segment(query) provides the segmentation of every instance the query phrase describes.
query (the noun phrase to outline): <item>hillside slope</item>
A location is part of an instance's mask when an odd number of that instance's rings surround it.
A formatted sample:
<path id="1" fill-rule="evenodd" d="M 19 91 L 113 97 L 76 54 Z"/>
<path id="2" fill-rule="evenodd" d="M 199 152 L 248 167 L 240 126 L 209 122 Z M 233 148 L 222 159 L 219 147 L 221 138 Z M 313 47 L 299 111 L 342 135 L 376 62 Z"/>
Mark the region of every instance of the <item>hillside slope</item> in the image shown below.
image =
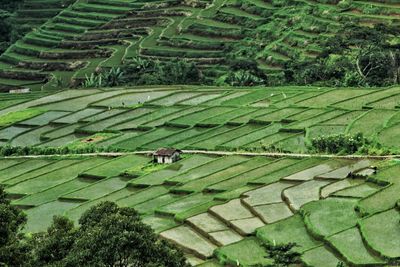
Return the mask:
<path id="1" fill-rule="evenodd" d="M 325 50 L 324 43 L 343 29 L 347 23 L 351 22 L 356 25 L 370 27 L 380 24 L 395 27 L 400 24 L 400 6 L 394 1 L 342 1 L 280 0 L 235 0 L 185 1 L 171 0 L 167 1 L 103 0 L 79 0 L 41 26 L 29 33 L 0 56 L 0 87 L 3 92 L 12 88 L 29 87 L 33 90 L 58 88 L 79 85 L 89 75 L 100 68 L 117 67 L 130 59 L 138 57 L 149 60 L 167 61 L 177 58 L 195 62 L 209 80 L 215 80 L 227 73 L 232 67 L 232 60 L 239 59 L 254 60 L 261 71 L 268 75 L 268 82 L 274 84 L 286 82 L 284 72 L 290 62 L 311 62 Z M 20 15 L 36 16 L 34 11 L 27 12 L 22 9 Z M 58 12 L 49 8 L 45 13 L 49 16 Z M 28 18 L 35 27 L 41 23 L 36 20 Z M 38 1 L 31 1 L 25 4 L 28 8 Z M 396 36 L 390 35 L 393 43 L 397 43 Z"/>
<path id="2" fill-rule="evenodd" d="M 191 265 L 210 266 L 277 266 L 266 252 L 265 245 L 296 243 L 294 250 L 300 253 L 302 266 L 338 266 L 339 261 L 349 266 L 397 266 L 400 252 L 398 235 L 400 231 L 398 206 L 400 184 L 395 174 L 400 170 L 397 162 L 382 162 L 367 160 L 320 159 L 316 158 L 305 159 L 232 156 L 219 157 L 207 155 L 185 155 L 182 160 L 171 165 L 153 165 L 150 157 L 138 155 L 128 155 L 119 157 L 43 157 L 35 159 L 16 158 L 12 159 L 0 159 L 0 184 L 5 185 L 13 204 L 24 209 L 29 220 L 24 231 L 33 233 L 44 230 L 51 222 L 53 215 L 64 215 L 76 222 L 86 209 L 103 201 L 115 201 L 118 205 L 133 207 L 139 212 L 144 222 L 152 227 L 161 237 L 174 243 L 184 250 Z M 373 164 L 378 167 L 378 174 L 370 176 L 374 170 L 368 167 Z"/>
<path id="3" fill-rule="evenodd" d="M 360 133 L 395 153 L 400 150 L 400 115 L 399 108 L 400 98 L 399 87 L 380 89 L 350 89 L 311 87 L 240 88 L 228 87 L 167 86 L 110 89 L 66 90 L 17 105 L 4 94 L 0 95 L 0 122 L 0 145 L 19 147 L 29 146 L 36 148 L 56 147 L 83 148 L 89 146 L 116 151 L 154 150 L 161 147 L 173 147 L 184 149 L 235 151 L 264 151 L 302 153 L 309 152 L 311 142 L 316 138 L 338 134 L 349 134 L 349 139 Z"/>

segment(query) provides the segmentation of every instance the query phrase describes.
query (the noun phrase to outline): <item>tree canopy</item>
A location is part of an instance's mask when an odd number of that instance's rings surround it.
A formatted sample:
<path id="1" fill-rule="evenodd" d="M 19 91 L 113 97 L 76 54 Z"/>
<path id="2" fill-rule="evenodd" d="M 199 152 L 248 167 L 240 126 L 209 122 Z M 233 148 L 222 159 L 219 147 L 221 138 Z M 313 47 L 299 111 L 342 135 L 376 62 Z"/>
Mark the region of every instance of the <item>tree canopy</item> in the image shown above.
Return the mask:
<path id="1" fill-rule="evenodd" d="M 54 217 L 52 225 L 44 232 L 28 235 L 22 233 L 26 220 L 25 214 L 17 208 L 10 205 L 3 188 L 0 188 L 0 266 L 63 266 L 68 267 L 77 266 L 156 267 L 187 267 L 183 253 L 167 242 L 158 238 L 151 228 L 142 222 L 137 212 L 132 208 L 121 208 L 111 202 L 103 202 L 89 209 L 81 216 L 78 227 L 75 227 L 73 222 L 64 217 Z"/>

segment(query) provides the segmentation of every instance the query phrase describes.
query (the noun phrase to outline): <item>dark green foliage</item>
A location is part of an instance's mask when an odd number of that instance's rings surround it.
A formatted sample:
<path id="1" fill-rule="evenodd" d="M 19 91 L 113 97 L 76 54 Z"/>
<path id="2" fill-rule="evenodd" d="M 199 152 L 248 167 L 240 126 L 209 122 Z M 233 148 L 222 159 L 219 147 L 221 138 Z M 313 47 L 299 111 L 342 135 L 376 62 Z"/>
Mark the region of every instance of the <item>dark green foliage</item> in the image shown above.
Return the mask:
<path id="1" fill-rule="evenodd" d="M 93 73 L 89 76 L 86 75 L 85 80 L 82 85 L 83 87 L 88 88 L 97 87 L 95 88 L 108 87 L 112 87 L 120 85 L 123 81 L 123 78 L 124 74 L 118 66 L 118 68 L 114 67 L 110 68 L 112 69 L 101 71 L 103 72 L 97 73 Z"/>
<path id="2" fill-rule="evenodd" d="M 26 236 L 21 231 L 26 222 L 26 216 L 17 208 L 11 205 L 3 188 L 0 186 L 0 266 L 103 266 L 162 267 L 186 267 L 185 259 L 182 252 L 166 242 L 160 240 L 150 227 L 142 223 L 138 213 L 132 208 L 119 208 L 116 204 L 109 202 L 103 202 L 86 211 L 79 220 L 80 227 L 75 228 L 73 222 L 64 217 L 54 217 L 52 225 L 44 232 Z"/>
<path id="3" fill-rule="evenodd" d="M 348 154 L 353 154 L 359 150 L 362 146 L 368 142 L 361 133 L 357 133 L 359 134 L 353 135 L 340 134 L 334 135 L 317 137 L 312 139 L 311 143 L 313 149 L 318 152 L 322 152 L 334 154 L 341 152 Z"/>
<path id="4" fill-rule="evenodd" d="M 19 5 L 24 1 L 22 0 L 12 0 L 14 1 L 6 0 L 0 0 L 0 54 L 4 52 L 10 45 L 12 43 L 19 39 L 20 35 L 19 30 L 13 22 L 14 12 L 18 9 Z"/>
<path id="5" fill-rule="evenodd" d="M 267 76 L 263 71 L 259 69 L 257 63 L 253 60 L 244 58 L 228 60 L 229 66 L 231 71 L 218 79 L 217 84 L 225 84 L 233 86 L 248 86 L 267 85 Z"/>
<path id="6" fill-rule="evenodd" d="M 223 77 L 223 83 L 233 86 L 254 86 L 261 85 L 265 84 L 265 80 L 262 79 L 255 75 L 249 71 L 244 70 L 234 71 L 229 72 L 226 76 Z"/>
<path id="7" fill-rule="evenodd" d="M 267 257 L 273 259 L 274 261 L 274 265 L 272 266 L 279 267 L 283 267 L 290 266 L 293 264 L 298 264 L 301 262 L 300 259 L 301 254 L 298 252 L 293 251 L 293 248 L 297 245 L 293 243 L 289 243 L 289 244 L 280 245 L 276 245 L 266 244 L 263 246 L 266 248 L 267 252 Z"/>
<path id="8" fill-rule="evenodd" d="M 19 147 L 7 145 L 5 146 L 0 146 L 0 156 L 16 156 L 16 155 L 20 156 L 27 155 L 54 155 L 77 154 L 88 153 L 113 152 L 117 152 L 120 151 L 116 148 L 111 148 L 97 147 L 93 145 L 88 145 L 84 147 L 79 148 L 63 147 L 33 147 L 29 146 L 25 147 Z"/>
<path id="9" fill-rule="evenodd" d="M 388 26 L 379 24 L 372 28 L 359 26 L 352 23 L 346 23 L 338 32 L 335 36 L 324 41 L 321 46 L 325 48 L 322 52 L 321 56 L 314 60 L 305 60 L 300 58 L 287 62 L 285 66 L 285 76 L 288 82 L 299 84 L 317 84 L 329 86 L 384 86 L 396 84 L 400 83 L 400 52 L 398 48 L 390 45 L 390 38 L 398 34 L 398 29 Z"/>
<path id="10" fill-rule="evenodd" d="M 6 198 L 6 194 L 3 187 L 0 186 L 0 266 L 22 266 L 27 261 L 28 257 L 29 246 L 24 241 L 24 236 L 20 232 L 24 226 L 26 222 L 26 216 L 18 209 L 10 205 L 10 201 Z"/>
<path id="11" fill-rule="evenodd" d="M 364 137 L 362 133 L 358 133 L 354 135 L 344 134 L 340 134 L 325 136 L 316 137 L 311 140 L 311 149 L 318 153 L 340 154 L 353 154 L 357 153 L 368 154 L 388 154 L 393 152 L 374 141 Z"/>
<path id="12" fill-rule="evenodd" d="M 156 60 L 150 60 L 138 58 L 135 58 L 123 64 L 122 69 L 124 75 L 123 79 L 125 84 L 134 85 L 145 85 L 160 84 L 164 85 L 179 84 L 199 84 L 203 83 L 203 78 L 200 69 L 193 63 L 180 59 L 175 59 L 167 62 L 163 62 Z"/>
<path id="13" fill-rule="evenodd" d="M 73 223 L 65 217 L 55 216 L 53 219 L 53 224 L 48 228 L 46 232 L 35 234 L 30 241 L 33 249 L 32 254 L 32 265 L 36 266 L 55 265 L 66 257 L 72 248 L 74 241 L 77 236 L 77 231 L 74 227 Z"/>
<path id="14" fill-rule="evenodd" d="M 158 266 L 173 267 L 183 267 L 187 266 L 183 254 L 167 243 L 158 239 L 156 235 L 150 227 L 141 222 L 139 215 L 133 208 L 119 208 L 116 204 L 109 202 L 104 202 L 91 208 L 83 214 L 79 221 L 80 227 L 75 229 L 72 224 L 68 219 L 57 217 L 55 218 L 52 226 L 48 229 L 46 233 L 35 235 L 32 242 L 36 247 L 32 264 L 34 266 L 113 266 L 154 267 Z"/>
<path id="15" fill-rule="evenodd" d="M 14 12 L 19 6 L 23 1 L 24 0 L 11 0 L 13 1 L 7 0 L 0 0 L 0 9 L 10 12 Z"/>

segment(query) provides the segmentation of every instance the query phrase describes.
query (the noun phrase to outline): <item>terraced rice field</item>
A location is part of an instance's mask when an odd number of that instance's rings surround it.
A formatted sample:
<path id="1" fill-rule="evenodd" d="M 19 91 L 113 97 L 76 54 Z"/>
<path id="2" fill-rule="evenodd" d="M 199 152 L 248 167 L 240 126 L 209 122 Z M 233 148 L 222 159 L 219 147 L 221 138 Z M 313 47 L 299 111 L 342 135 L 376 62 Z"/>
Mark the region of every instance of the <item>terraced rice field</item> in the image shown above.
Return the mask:
<path id="1" fill-rule="evenodd" d="M 336 2 L 329 4 L 321 0 L 296 0 L 289 6 L 285 7 L 274 1 L 248 0 L 200 0 L 193 3 L 182 1 L 113 0 L 109 1 L 98 0 L 60 1 L 27 0 L 18 12 L 15 22 L 29 32 L 0 56 L 0 91 L 6 91 L 27 86 L 33 90 L 50 89 L 78 85 L 85 77 L 99 68 L 117 67 L 127 60 L 136 57 L 166 61 L 179 58 L 194 62 L 201 68 L 209 79 L 219 78 L 228 68 L 226 54 L 230 47 L 240 43 L 246 48 L 255 49 L 251 42 L 247 43 L 239 41 L 246 37 L 258 43 L 259 47 L 249 56 L 256 61 L 260 69 L 269 75 L 269 79 L 279 81 L 283 76 L 283 67 L 285 63 L 296 57 L 312 59 L 318 56 L 323 49 L 319 41 L 329 38 L 339 31 L 341 25 L 350 20 L 357 24 L 369 26 L 378 24 L 399 25 L 400 8 L 390 1 L 352 1 L 350 5 L 344 6 Z M 252 30 L 260 25 L 268 40 L 259 40 Z M 369 101 L 371 105 L 391 105 L 394 103 Z M 294 14 L 304 18 L 301 23 L 293 23 Z M 343 94 L 337 98 L 350 97 Z"/>
<path id="2" fill-rule="evenodd" d="M 322 159 L 316 158 L 308 159 L 231 156 L 191 155 L 187 154 L 179 161 L 170 165 L 159 165 L 155 168 L 150 157 L 143 155 L 129 155 L 117 157 L 44 157 L 36 159 L 0 159 L 0 184 L 5 185 L 13 204 L 24 209 L 28 216 L 27 232 L 35 232 L 43 230 L 50 224 L 53 215 L 65 215 L 76 221 L 83 212 L 91 206 L 106 200 L 113 201 L 122 206 L 134 207 L 141 215 L 145 223 L 149 224 L 161 237 L 174 243 L 184 250 L 190 264 L 202 266 L 220 266 L 238 263 L 242 266 L 254 266 L 258 264 L 270 264 L 274 261 L 267 257 L 263 243 L 276 244 L 297 243 L 295 250 L 301 253 L 301 260 L 308 266 L 321 266 L 321 255 L 325 255 L 323 266 L 336 266 L 340 261 L 353 266 L 386 265 L 399 258 L 400 254 L 397 236 L 400 232 L 398 203 L 399 199 L 398 191 L 399 181 L 395 175 L 399 168 L 397 161 L 382 162 L 367 160 Z M 376 174 L 361 176 L 372 165 L 379 166 Z M 379 204 L 375 202 L 378 195 L 380 200 Z"/>
<path id="3" fill-rule="evenodd" d="M 336 90 L 328 88 L 298 87 L 252 88 L 226 88 L 183 86 L 185 87 L 145 87 L 110 89 L 70 90 L 48 95 L 34 93 L 25 95 L 21 102 L 11 105 L 8 97 L 0 98 L 0 105 L 4 102 L 4 108 L 0 110 L 0 140 L 3 145 L 52 147 L 67 146 L 84 146 L 91 145 L 129 151 L 144 150 L 154 150 L 160 147 L 175 147 L 180 149 L 266 151 L 278 151 L 304 153 L 309 151 L 309 145 L 312 138 L 342 133 L 354 134 L 361 133 L 393 149 L 400 147 L 400 140 L 396 138 L 400 114 L 396 108 L 364 108 L 356 105 L 348 106 L 343 98 L 352 95 L 352 103 L 364 103 L 367 96 L 382 99 L 394 98 L 393 92 L 399 88 L 375 89 L 346 89 Z M 318 99 L 324 95 L 329 95 L 330 106 Z M 259 106 L 260 101 L 269 100 L 268 106 Z M 282 94 L 293 95 L 280 98 L 274 97 Z M 313 103 L 312 107 L 304 107 L 307 102 Z"/>
<path id="4" fill-rule="evenodd" d="M 37 232 L 45 229 L 51 222 L 53 215 L 61 214 L 77 221 L 81 214 L 91 206 L 107 200 L 122 206 L 134 207 L 148 224 L 162 237 L 181 247 L 192 265 L 208 266 L 272 264 L 274 259 L 268 258 L 263 244 L 279 244 L 296 243 L 295 250 L 301 253 L 301 259 L 305 266 L 336 266 L 340 262 L 353 266 L 394 266 L 400 255 L 397 237 L 400 232 L 399 217 L 399 166 L 396 160 L 379 161 L 368 159 L 324 159 L 317 156 L 309 158 L 271 158 L 263 156 L 221 156 L 202 154 L 187 154 L 179 161 L 170 165 L 156 165 L 145 155 L 128 154 L 120 157 L 80 156 L 0 159 L 0 184 L 5 186 L 13 205 L 21 207 L 29 217 L 25 232 Z M 2 145 L 76 148 L 91 145 L 115 150 L 146 151 L 169 146 L 183 149 L 268 151 L 272 145 L 280 151 L 307 152 L 310 138 L 327 134 L 360 132 L 378 139 L 391 146 L 396 146 L 398 140 L 388 134 L 398 126 L 398 109 L 391 107 L 364 108 L 365 96 L 370 95 L 376 99 L 393 97 L 394 88 L 380 89 L 351 89 L 347 92 L 325 88 L 302 87 L 246 88 L 182 86 L 160 87 L 145 87 L 109 89 L 71 90 L 50 94 L 27 94 L 16 104 L 8 104 L 9 98 L 0 99 L 5 105 L 0 111 L 0 140 Z M 352 102 L 361 104 L 348 108 L 343 96 L 353 95 Z M 317 97 L 329 93 L 330 105 L 326 105 Z M 304 106 L 306 99 L 313 99 L 311 108 Z"/>

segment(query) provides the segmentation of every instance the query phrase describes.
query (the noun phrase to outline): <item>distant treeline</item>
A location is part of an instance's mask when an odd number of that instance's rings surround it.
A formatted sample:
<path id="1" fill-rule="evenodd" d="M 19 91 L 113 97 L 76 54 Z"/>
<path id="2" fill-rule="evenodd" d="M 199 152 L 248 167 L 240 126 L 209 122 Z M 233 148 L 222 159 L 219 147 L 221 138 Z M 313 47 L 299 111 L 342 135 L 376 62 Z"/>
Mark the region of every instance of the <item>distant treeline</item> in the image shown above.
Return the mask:
<path id="1" fill-rule="evenodd" d="M 22 34 L 19 29 L 15 23 L 13 23 L 13 19 L 15 12 L 23 2 L 23 0 L 0 0 L 0 54 L 4 52 L 11 44 L 20 38 Z"/>

